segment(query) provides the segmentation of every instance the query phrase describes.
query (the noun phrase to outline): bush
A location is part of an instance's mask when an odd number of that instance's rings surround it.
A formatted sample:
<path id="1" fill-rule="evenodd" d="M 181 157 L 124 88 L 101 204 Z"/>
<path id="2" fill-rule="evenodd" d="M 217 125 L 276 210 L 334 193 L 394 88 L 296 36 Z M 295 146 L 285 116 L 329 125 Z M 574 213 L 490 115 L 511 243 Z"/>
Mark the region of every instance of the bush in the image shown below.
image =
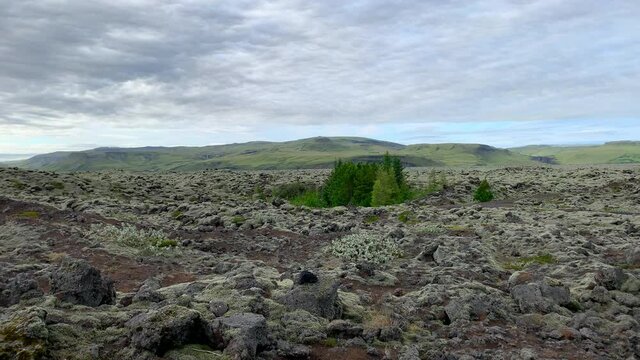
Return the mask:
<path id="1" fill-rule="evenodd" d="M 494 199 L 494 195 L 491 189 L 490 185 L 486 179 L 482 180 L 482 181 L 477 189 L 474 194 L 474 200 L 478 201 L 479 202 L 486 202 L 490 201 Z"/>
<path id="2" fill-rule="evenodd" d="M 139 229 L 132 225 L 124 225 L 120 227 L 112 225 L 93 225 L 90 230 L 89 237 L 95 240 L 102 241 L 109 241 L 122 246 L 137 249 L 141 251 L 149 251 L 154 254 L 174 248 L 178 245 L 177 241 L 168 237 L 163 231 L 152 229 Z"/>
<path id="3" fill-rule="evenodd" d="M 367 233 L 357 233 L 342 237 L 333 241 L 330 246 L 331 253 L 336 256 L 355 262 L 368 262 L 376 265 L 386 263 L 402 255 L 402 252 L 396 243 L 390 239 L 381 238 L 380 236 Z"/>
<path id="4" fill-rule="evenodd" d="M 308 190 L 302 194 L 290 199 L 290 203 L 297 206 L 306 206 L 310 207 L 319 208 L 326 207 L 326 204 L 319 190 Z"/>

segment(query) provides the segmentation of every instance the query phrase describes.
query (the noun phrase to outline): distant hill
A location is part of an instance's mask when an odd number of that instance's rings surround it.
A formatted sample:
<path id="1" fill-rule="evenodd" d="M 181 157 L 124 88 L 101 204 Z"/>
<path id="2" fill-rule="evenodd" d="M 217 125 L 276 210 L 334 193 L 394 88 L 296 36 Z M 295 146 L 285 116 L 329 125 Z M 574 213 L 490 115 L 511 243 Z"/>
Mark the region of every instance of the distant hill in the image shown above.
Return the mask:
<path id="1" fill-rule="evenodd" d="M 589 164 L 621 164 L 640 163 L 640 141 L 618 141 L 614 142 L 609 142 L 601 145 L 581 146 L 559 146 L 537 145 L 508 149 L 513 152 L 525 155 L 530 156 L 539 161 L 547 160 L 551 163 L 584 165 Z"/>
<path id="2" fill-rule="evenodd" d="M 13 166 L 31 169 L 62 171 L 90 171 L 112 169 L 119 169 L 141 171 L 159 171 L 163 170 L 186 171 L 217 168 L 240 169 L 274 169 L 327 168 L 332 166 L 336 159 L 359 161 L 377 161 L 387 152 L 399 156 L 407 166 L 436 166 L 535 165 L 540 163 L 529 156 L 480 144 L 435 144 L 405 145 L 371 139 L 354 137 L 316 137 L 307 139 L 284 142 L 256 142 L 198 147 L 153 147 L 131 148 L 101 148 L 77 152 L 58 152 L 34 156 L 30 159 L 9 163 Z"/>

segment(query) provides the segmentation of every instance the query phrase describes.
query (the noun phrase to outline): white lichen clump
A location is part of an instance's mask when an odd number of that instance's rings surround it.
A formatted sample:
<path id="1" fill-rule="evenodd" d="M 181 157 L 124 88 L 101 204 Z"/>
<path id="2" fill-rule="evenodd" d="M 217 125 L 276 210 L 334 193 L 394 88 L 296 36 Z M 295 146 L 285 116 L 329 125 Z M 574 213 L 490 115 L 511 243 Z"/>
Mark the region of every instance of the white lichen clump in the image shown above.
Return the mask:
<path id="1" fill-rule="evenodd" d="M 151 253 L 158 254 L 177 247 L 177 241 L 169 238 L 163 231 L 154 229 L 139 229 L 132 225 L 123 225 L 119 227 L 112 225 L 93 225 L 88 235 L 95 240 L 108 241 L 121 246 L 138 249 L 142 251 L 150 251 Z"/>
<path id="2" fill-rule="evenodd" d="M 391 239 L 385 238 L 374 234 L 366 233 L 358 233 L 344 236 L 338 239 L 334 240 L 330 246 L 330 250 L 333 255 L 355 262 L 367 262 L 378 265 L 386 263 L 402 255 L 402 252 L 398 245 Z"/>

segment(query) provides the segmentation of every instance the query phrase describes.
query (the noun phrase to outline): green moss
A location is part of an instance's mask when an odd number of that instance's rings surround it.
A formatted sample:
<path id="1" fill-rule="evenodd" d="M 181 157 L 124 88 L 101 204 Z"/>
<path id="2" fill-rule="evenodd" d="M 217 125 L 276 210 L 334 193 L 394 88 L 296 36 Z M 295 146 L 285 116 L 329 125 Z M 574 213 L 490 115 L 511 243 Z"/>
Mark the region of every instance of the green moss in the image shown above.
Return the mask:
<path id="1" fill-rule="evenodd" d="M 414 214 L 410 211 L 404 211 L 398 215 L 398 220 L 403 223 L 408 224 L 413 224 L 417 223 L 417 220 L 415 214 Z"/>
<path id="2" fill-rule="evenodd" d="M 48 183 L 55 189 L 61 190 L 65 188 L 65 187 L 64 183 L 58 181 L 55 181 Z"/>
<path id="3" fill-rule="evenodd" d="M 518 271 L 523 269 L 532 264 L 538 264 L 543 265 L 556 263 L 557 261 L 550 253 L 545 253 L 534 256 L 521 258 L 511 262 L 506 263 L 503 267 L 506 269 L 514 270 Z"/>
<path id="4" fill-rule="evenodd" d="M 322 343 L 322 345 L 326 346 L 327 347 L 336 347 L 338 344 L 338 342 L 336 338 L 332 337 L 327 337 L 329 338 L 324 339 Z"/>
<path id="5" fill-rule="evenodd" d="M 246 222 L 246 218 L 240 215 L 235 215 L 231 220 L 232 223 L 239 226 L 240 225 L 244 224 Z"/>
<path id="6" fill-rule="evenodd" d="M 159 241 L 154 245 L 158 248 L 175 247 L 178 245 L 178 244 L 176 240 L 170 239 L 163 239 Z"/>
<path id="7" fill-rule="evenodd" d="M 380 219 L 381 218 L 377 215 L 368 215 L 364 220 L 365 223 L 370 224 L 378 222 Z"/>
<path id="8" fill-rule="evenodd" d="M 12 179 L 14 180 L 10 180 L 11 185 L 14 189 L 21 190 L 25 189 L 27 186 L 26 184 L 18 180 Z"/>
<path id="9" fill-rule="evenodd" d="M 19 212 L 18 217 L 23 218 L 25 218 L 36 219 L 40 217 L 40 213 L 36 211 L 24 211 L 20 213 Z"/>

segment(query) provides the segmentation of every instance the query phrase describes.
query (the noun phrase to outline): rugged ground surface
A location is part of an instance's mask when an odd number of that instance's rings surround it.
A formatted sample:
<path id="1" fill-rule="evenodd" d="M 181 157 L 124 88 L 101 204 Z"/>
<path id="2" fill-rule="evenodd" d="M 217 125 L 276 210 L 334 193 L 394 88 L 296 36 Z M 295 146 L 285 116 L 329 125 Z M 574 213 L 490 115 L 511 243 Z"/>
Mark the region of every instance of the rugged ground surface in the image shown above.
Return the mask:
<path id="1" fill-rule="evenodd" d="M 226 359 L 632 359 L 640 356 L 640 167 L 595 167 L 591 168 L 523 168 L 444 170 L 449 181 L 446 189 L 423 200 L 382 208 L 308 209 L 269 198 L 269 187 L 296 180 L 321 183 L 327 171 L 148 173 L 113 172 L 64 174 L 0 168 L 0 359 Z M 344 235 L 361 232 L 392 239 L 403 247 L 403 256 L 381 267 L 350 263 L 328 253 L 327 245 Z M 110 226 L 161 230 L 178 244 L 148 251 L 117 240 L 102 230 Z M 481 205 L 471 202 L 472 190 L 486 176 L 498 194 L 496 201 Z M 410 170 L 411 182 L 426 183 L 429 170 Z"/>

